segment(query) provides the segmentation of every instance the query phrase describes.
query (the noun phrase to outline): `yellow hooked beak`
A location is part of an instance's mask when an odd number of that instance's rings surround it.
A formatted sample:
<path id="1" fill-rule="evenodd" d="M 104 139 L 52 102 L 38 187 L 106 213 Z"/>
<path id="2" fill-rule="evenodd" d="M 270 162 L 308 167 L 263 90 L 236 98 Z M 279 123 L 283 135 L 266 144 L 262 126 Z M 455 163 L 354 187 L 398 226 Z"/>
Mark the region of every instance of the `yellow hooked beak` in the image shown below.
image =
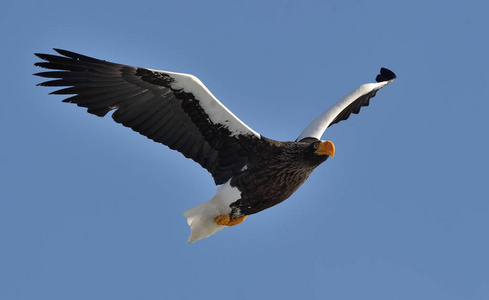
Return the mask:
<path id="1" fill-rule="evenodd" d="M 321 142 L 319 146 L 315 151 L 315 153 L 322 155 L 327 155 L 333 157 L 334 157 L 335 152 L 335 148 L 333 143 L 330 141 L 323 141 L 325 142 Z"/>

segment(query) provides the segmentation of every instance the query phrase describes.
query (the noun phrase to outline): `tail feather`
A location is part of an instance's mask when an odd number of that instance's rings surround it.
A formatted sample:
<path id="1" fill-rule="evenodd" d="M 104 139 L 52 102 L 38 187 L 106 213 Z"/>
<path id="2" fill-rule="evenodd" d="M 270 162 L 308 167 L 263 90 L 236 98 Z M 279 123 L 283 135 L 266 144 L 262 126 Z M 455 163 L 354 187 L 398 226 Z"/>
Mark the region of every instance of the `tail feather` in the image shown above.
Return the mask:
<path id="1" fill-rule="evenodd" d="M 182 214 L 187 218 L 187 224 L 191 227 L 191 233 L 187 241 L 191 243 L 207 237 L 221 230 L 227 226 L 217 225 L 214 220 L 220 213 L 218 206 L 211 200 L 189 209 Z"/>
<path id="2" fill-rule="evenodd" d="M 208 201 L 185 211 L 183 214 L 187 219 L 187 223 L 191 228 L 191 233 L 188 240 L 191 243 L 207 237 L 229 226 L 221 225 L 217 225 L 214 221 L 217 216 L 231 213 L 230 204 L 241 198 L 241 193 L 238 188 L 230 186 L 230 179 L 226 184 L 222 185 L 218 188 L 214 197 Z"/>

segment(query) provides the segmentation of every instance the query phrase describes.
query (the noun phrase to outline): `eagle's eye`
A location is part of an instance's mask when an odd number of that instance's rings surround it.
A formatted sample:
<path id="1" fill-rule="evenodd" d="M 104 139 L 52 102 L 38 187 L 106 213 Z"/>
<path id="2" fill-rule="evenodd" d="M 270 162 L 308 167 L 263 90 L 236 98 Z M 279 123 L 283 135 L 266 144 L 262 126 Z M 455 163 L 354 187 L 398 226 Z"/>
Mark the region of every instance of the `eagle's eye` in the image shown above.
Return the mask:
<path id="1" fill-rule="evenodd" d="M 314 143 L 313 145 L 313 149 L 316 150 L 319 148 L 319 143 Z"/>

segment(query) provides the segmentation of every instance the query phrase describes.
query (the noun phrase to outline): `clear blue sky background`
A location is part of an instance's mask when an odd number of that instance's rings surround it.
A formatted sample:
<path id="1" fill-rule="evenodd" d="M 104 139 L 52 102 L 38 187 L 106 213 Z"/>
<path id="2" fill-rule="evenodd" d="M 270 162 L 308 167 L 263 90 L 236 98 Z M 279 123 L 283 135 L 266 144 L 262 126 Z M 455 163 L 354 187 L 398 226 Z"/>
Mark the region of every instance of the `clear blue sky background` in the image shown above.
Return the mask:
<path id="1" fill-rule="evenodd" d="M 378 299 L 489 299 L 488 111 L 489 59 L 487 1 L 140 1 L 87 1 L 4 1 L 0 14 L 2 78 L 0 119 L 0 299 L 71 299 Z M 323 137 L 336 143 L 336 156 L 319 167 L 295 195 L 282 204 L 250 217 L 242 224 L 194 244 L 186 244 L 189 229 L 181 212 L 213 197 L 215 189 L 211 176 L 192 161 L 113 122 L 111 118 L 98 118 L 73 105 L 61 103 L 61 97 L 47 95 L 52 89 L 34 86 L 42 80 L 31 75 L 36 72 L 34 52 L 52 53 L 53 46 L 104 59 L 137 66 L 195 74 L 236 115 L 262 135 L 279 140 L 293 140 L 314 117 L 356 86 L 373 80 L 382 65 L 395 71 L 399 79 L 382 90 L 360 114 L 330 128 Z"/>

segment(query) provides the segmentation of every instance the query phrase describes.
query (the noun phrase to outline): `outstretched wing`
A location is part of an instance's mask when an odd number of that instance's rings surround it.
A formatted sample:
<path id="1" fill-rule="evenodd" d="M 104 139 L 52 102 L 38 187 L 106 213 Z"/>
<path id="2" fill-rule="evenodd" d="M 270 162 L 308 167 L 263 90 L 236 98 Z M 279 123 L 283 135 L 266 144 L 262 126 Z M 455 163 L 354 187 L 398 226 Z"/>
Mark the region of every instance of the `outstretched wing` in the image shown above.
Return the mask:
<path id="1" fill-rule="evenodd" d="M 192 75 L 147 69 L 107 62 L 64 50 L 54 49 L 63 56 L 44 54 L 34 54 L 45 61 L 34 64 L 40 67 L 53 70 L 34 74 L 42 77 L 54 79 L 38 84 L 42 86 L 65 87 L 50 94 L 74 95 L 62 101 L 88 108 L 89 113 L 102 117 L 114 109 L 112 116 L 114 120 L 155 141 L 180 152 L 186 157 L 193 159 L 212 174 L 216 184 L 224 183 L 245 166 L 250 152 L 249 145 L 260 141 L 260 135 L 247 126 L 215 98 L 199 79 Z"/>
<path id="2" fill-rule="evenodd" d="M 298 142 L 305 138 L 310 137 L 320 139 L 326 129 L 330 126 L 344 120 L 348 119 L 352 113 L 357 114 L 360 112 L 361 107 L 369 105 L 370 99 L 374 97 L 378 90 L 396 79 L 396 75 L 391 71 L 385 68 L 381 68 L 380 73 L 376 78 L 377 83 L 369 83 L 360 86 L 339 100 L 310 124 L 306 128 L 297 139 Z"/>

